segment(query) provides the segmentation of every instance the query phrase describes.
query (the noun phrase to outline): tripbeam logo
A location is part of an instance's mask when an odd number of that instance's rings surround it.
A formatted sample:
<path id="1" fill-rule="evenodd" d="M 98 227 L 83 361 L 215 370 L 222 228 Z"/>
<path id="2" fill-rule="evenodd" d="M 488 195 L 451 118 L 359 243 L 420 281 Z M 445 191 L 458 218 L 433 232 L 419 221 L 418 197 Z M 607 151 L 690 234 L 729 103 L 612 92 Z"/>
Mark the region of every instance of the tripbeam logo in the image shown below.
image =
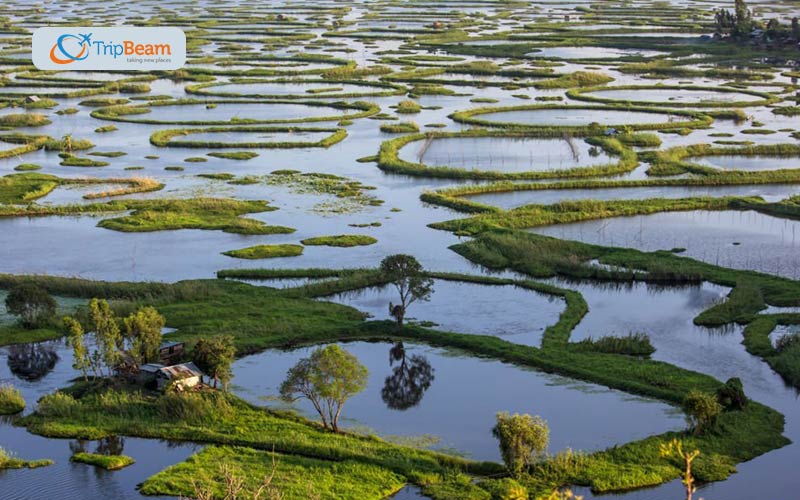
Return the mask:
<path id="1" fill-rule="evenodd" d="M 43 70 L 87 70 L 91 71 L 136 70 L 148 71 L 157 70 L 174 70 L 183 66 L 186 58 L 186 38 L 182 30 L 170 27 L 158 28 L 123 27 L 101 28 L 80 27 L 58 28 L 48 27 L 34 30 L 32 42 L 32 59 L 35 66 Z"/>

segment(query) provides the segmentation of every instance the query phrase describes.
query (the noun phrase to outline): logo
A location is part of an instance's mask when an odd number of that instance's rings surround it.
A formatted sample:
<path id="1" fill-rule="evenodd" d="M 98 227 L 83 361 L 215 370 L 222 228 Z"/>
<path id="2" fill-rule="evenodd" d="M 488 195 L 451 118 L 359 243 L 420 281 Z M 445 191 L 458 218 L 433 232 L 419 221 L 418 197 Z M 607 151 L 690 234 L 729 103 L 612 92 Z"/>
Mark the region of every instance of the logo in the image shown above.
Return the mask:
<path id="1" fill-rule="evenodd" d="M 50 51 L 49 56 L 51 61 L 57 64 L 67 64 L 86 59 L 89 55 L 92 33 L 79 35 L 67 34 L 59 36 L 57 40 L 53 45 Z M 71 41 L 73 46 L 76 39 L 79 50 L 78 55 L 73 55 L 74 48 L 68 49 L 64 46 Z"/>
<path id="2" fill-rule="evenodd" d="M 174 70 L 183 66 L 186 58 L 186 37 L 182 30 L 172 27 L 77 27 L 68 28 L 46 27 L 34 31 L 32 39 L 32 59 L 35 66 L 42 70 L 86 70 L 91 71 Z"/>

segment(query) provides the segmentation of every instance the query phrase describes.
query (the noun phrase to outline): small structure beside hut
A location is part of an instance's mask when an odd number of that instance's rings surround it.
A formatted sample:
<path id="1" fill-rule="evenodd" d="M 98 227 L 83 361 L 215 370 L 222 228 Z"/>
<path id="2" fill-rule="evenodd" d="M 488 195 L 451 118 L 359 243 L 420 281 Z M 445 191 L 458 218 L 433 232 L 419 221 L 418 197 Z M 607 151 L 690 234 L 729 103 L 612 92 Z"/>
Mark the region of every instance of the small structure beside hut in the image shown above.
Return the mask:
<path id="1" fill-rule="evenodd" d="M 161 364 L 169 366 L 178 362 L 182 359 L 185 350 L 185 346 L 184 342 L 163 342 L 159 348 L 159 359 Z"/>

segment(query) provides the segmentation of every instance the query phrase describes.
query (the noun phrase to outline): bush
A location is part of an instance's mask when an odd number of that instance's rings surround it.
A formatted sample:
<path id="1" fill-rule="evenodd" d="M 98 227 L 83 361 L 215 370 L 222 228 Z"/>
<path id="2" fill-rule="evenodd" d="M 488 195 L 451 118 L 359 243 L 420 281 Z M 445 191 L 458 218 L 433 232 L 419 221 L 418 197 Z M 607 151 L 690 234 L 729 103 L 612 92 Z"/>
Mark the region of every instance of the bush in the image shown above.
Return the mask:
<path id="1" fill-rule="evenodd" d="M 498 480 L 489 480 L 478 483 L 478 486 L 490 493 L 492 500 L 528 500 L 528 490 L 518 482 L 511 478 L 503 478 Z"/>
<path id="2" fill-rule="evenodd" d="M 217 417 L 229 415 L 232 407 L 222 394 L 216 393 L 201 394 L 197 393 L 187 393 L 167 392 L 157 400 L 157 408 L 160 416 L 166 420 L 184 422 L 190 424 L 199 424 Z"/>
<path id="3" fill-rule="evenodd" d="M 745 395 L 742 382 L 739 378 L 730 378 L 724 385 L 717 390 L 717 397 L 718 401 L 725 409 L 732 410 L 741 410 L 747 405 L 748 401 L 747 397 Z"/>
<path id="4" fill-rule="evenodd" d="M 25 402 L 19 390 L 10 385 L 0 385 L 0 415 L 5 415 L 19 413 L 25 408 Z"/>
<path id="5" fill-rule="evenodd" d="M 55 313 L 57 304 L 55 300 L 49 295 L 45 289 L 34 284 L 26 283 L 13 288 L 6 297 L 5 304 L 8 312 L 20 318 L 20 323 L 26 328 L 37 328 L 52 317 Z"/>
<path id="6" fill-rule="evenodd" d="M 686 413 L 689 424 L 696 434 L 700 434 L 708 430 L 714 426 L 719 415 L 722 411 L 723 407 L 717 400 L 717 396 L 696 390 L 691 390 L 684 401 L 684 409 Z"/>
<path id="7" fill-rule="evenodd" d="M 73 415 L 80 405 L 71 395 L 59 391 L 44 396 L 39 400 L 37 412 L 46 417 L 68 417 Z"/>

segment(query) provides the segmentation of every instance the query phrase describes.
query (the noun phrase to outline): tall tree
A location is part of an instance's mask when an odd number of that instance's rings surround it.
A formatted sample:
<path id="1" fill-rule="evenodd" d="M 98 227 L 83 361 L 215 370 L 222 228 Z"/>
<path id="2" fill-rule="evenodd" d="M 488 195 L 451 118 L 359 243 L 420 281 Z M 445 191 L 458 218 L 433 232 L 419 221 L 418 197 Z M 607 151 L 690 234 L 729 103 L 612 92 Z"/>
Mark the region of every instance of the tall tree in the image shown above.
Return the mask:
<path id="1" fill-rule="evenodd" d="M 26 328 L 35 328 L 54 315 L 57 307 L 56 301 L 50 296 L 46 290 L 41 287 L 31 283 L 26 283 L 15 287 L 10 291 L 5 300 L 6 309 L 9 313 L 19 317 L 22 325 Z"/>
<path id="2" fill-rule="evenodd" d="M 497 416 L 497 422 L 492 432 L 498 440 L 502 457 L 509 472 L 515 477 L 519 477 L 524 470 L 537 460 L 541 459 L 546 453 L 549 441 L 549 429 L 546 422 L 539 416 L 534 417 L 528 414 L 510 414 L 506 412 L 499 412 Z"/>
<path id="3" fill-rule="evenodd" d="M 165 325 L 165 318 L 154 308 L 149 306 L 140 309 L 136 312 L 124 319 L 125 332 L 125 336 L 130 345 L 129 352 L 131 356 L 137 363 L 141 364 L 158 361 L 159 357 L 159 347 L 162 341 L 162 331 Z"/>
<path id="4" fill-rule="evenodd" d="M 67 339 L 68 345 L 72 347 L 73 351 L 73 368 L 82 374 L 84 380 L 88 380 L 88 372 L 93 366 L 90 354 L 84 342 L 84 330 L 81 324 L 75 319 L 71 317 L 65 317 L 63 321 L 65 330 L 67 331 L 68 338 Z"/>
<path id="5" fill-rule="evenodd" d="M 324 427 L 329 428 L 335 432 L 339 432 L 338 421 L 345 403 L 349 398 L 365 389 L 368 377 L 368 370 L 355 356 L 335 344 L 314 350 L 310 357 L 302 359 L 288 371 L 287 377 L 280 387 L 281 396 L 289 402 L 303 397 L 310 401 L 320 416 Z"/>
<path id="6" fill-rule="evenodd" d="M 428 301 L 433 292 L 433 280 L 425 275 L 422 266 L 413 256 L 402 254 L 388 256 L 383 259 L 380 265 L 380 270 L 384 277 L 394 285 L 400 295 L 400 303 L 396 305 L 392 303 L 388 304 L 391 316 L 395 318 L 399 327 L 403 327 L 403 322 L 409 306 L 416 301 Z"/>
<path id="7" fill-rule="evenodd" d="M 89 306 L 89 317 L 94 330 L 95 339 L 99 349 L 99 358 L 108 370 L 108 375 L 117 366 L 122 358 L 122 350 L 123 340 L 117 320 L 107 301 L 98 299 L 91 299 Z"/>
<path id="8" fill-rule="evenodd" d="M 743 0 L 735 0 L 734 14 L 735 18 L 734 31 L 734 35 L 738 38 L 748 37 L 753 28 L 752 14 L 745 1 Z"/>
<path id="9" fill-rule="evenodd" d="M 229 335 L 223 335 L 205 339 L 199 339 L 192 352 L 192 360 L 196 365 L 213 379 L 215 389 L 218 381 L 225 390 L 233 376 L 231 366 L 234 360 L 235 354 L 234 338 Z"/>

